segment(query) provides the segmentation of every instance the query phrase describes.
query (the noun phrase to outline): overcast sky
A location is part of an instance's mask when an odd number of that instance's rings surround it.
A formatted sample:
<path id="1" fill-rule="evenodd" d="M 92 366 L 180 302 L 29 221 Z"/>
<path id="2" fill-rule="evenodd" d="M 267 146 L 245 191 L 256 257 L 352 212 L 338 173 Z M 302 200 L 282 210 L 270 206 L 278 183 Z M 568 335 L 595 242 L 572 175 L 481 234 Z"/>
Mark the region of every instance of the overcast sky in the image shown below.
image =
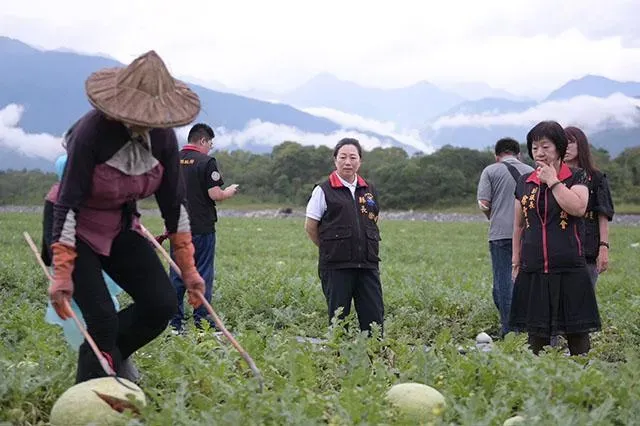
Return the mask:
<path id="1" fill-rule="evenodd" d="M 156 49 L 175 74 L 217 81 L 238 89 L 286 90 L 300 84 L 323 70 L 366 86 L 397 87 L 425 80 L 440 84 L 455 82 L 482 81 L 518 94 L 540 96 L 569 80 L 588 74 L 597 74 L 620 80 L 640 80 L 640 0 L 634 0 L 449 0 L 429 2 L 416 0 L 329 0 L 317 1 L 283 0 L 183 1 L 111 0 L 110 4 L 76 0 L 24 0 L 3 2 L 0 12 L 0 34 L 48 49 L 63 47 L 90 53 L 104 53 L 126 63 L 149 49 Z"/>

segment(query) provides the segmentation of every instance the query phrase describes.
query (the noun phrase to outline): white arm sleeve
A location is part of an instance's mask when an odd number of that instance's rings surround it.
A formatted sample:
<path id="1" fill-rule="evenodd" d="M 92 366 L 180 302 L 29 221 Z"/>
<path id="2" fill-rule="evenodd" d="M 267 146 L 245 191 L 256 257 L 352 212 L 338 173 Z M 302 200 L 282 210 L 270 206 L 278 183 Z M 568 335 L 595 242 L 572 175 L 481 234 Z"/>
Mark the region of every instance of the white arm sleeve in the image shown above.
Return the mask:
<path id="1" fill-rule="evenodd" d="M 316 186 L 313 191 L 310 199 L 307 205 L 306 210 L 306 217 L 308 217 L 315 220 L 320 221 L 327 208 L 327 206 L 324 192 L 320 186 Z"/>

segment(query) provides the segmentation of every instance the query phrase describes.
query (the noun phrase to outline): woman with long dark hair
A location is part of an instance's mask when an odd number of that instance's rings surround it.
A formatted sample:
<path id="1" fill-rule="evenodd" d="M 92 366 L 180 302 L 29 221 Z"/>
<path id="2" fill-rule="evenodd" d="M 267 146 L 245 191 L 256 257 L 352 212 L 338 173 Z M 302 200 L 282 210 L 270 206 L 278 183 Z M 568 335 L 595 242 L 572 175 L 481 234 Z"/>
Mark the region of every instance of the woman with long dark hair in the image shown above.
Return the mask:
<path id="1" fill-rule="evenodd" d="M 589 199 L 585 219 L 585 231 L 584 252 L 588 270 L 591 278 L 592 284 L 596 284 L 599 274 L 607 270 L 609 261 L 609 233 L 608 222 L 612 221 L 614 213 L 614 207 L 606 174 L 600 171 L 595 165 L 587 137 L 581 129 L 572 126 L 564 128 L 568 141 L 568 145 L 565 160 L 568 166 L 581 168 L 586 172 L 589 185 Z"/>

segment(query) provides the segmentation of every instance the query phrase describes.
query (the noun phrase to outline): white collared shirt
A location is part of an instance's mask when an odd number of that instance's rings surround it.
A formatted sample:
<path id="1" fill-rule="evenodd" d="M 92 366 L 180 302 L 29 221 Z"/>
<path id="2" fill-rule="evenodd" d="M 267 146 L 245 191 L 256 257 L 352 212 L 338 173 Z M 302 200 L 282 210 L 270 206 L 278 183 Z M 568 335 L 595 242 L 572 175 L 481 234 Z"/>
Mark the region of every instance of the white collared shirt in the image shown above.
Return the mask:
<path id="1" fill-rule="evenodd" d="M 324 192 L 319 184 L 314 189 L 306 208 L 306 217 L 319 221 L 322 217 L 326 210 L 327 206 Z M 355 191 L 357 187 L 358 176 L 356 174 L 352 183 L 347 182 L 336 173 L 337 176 L 342 184 L 350 190 L 352 196 L 355 201 Z"/>

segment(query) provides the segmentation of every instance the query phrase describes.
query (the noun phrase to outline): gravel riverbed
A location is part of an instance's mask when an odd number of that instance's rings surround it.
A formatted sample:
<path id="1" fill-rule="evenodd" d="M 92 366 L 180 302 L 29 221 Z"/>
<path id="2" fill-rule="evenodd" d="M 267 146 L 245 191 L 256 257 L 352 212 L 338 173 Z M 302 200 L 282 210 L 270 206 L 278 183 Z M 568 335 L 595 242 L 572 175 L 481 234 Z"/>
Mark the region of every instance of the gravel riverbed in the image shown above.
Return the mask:
<path id="1" fill-rule="evenodd" d="M 392 211 L 381 214 L 381 220 L 404 220 L 421 221 L 444 222 L 487 222 L 486 218 L 480 213 L 476 214 L 448 213 L 432 213 L 408 211 Z M 273 218 L 300 218 L 304 217 L 304 211 L 300 209 L 295 210 L 283 209 L 247 210 L 226 209 L 218 209 L 218 217 Z M 42 212 L 42 206 L 17 206 L 8 205 L 4 206 L 0 206 L 0 213 L 25 213 L 30 214 Z M 616 224 L 638 226 L 640 225 L 640 215 L 615 215 L 612 223 Z M 140 211 L 143 216 L 159 216 L 159 210 L 155 209 L 141 209 Z"/>

